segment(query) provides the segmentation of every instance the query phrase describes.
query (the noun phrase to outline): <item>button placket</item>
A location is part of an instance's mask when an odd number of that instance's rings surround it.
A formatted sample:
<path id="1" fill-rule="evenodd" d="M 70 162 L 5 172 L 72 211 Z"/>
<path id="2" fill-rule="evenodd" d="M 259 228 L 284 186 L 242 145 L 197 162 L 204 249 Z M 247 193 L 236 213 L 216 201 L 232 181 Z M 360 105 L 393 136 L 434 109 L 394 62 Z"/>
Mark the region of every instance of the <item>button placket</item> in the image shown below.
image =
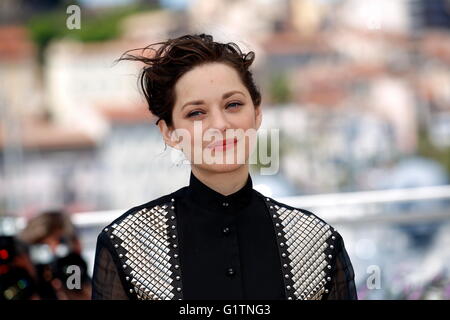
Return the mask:
<path id="1" fill-rule="evenodd" d="M 227 276 L 232 277 L 236 274 L 234 273 L 236 273 L 234 268 L 233 267 L 229 267 L 226 272 Z"/>
<path id="2" fill-rule="evenodd" d="M 235 288 L 232 290 L 241 290 L 242 288 L 240 269 L 241 264 L 239 252 L 240 251 L 237 232 L 237 221 L 235 215 L 225 215 L 220 230 L 223 241 L 225 258 L 224 263 L 223 276 L 227 278 L 229 283 L 230 288 Z"/>
<path id="3" fill-rule="evenodd" d="M 231 231 L 229 227 L 227 226 L 226 226 L 222 228 L 222 233 L 225 235 L 229 235 Z"/>

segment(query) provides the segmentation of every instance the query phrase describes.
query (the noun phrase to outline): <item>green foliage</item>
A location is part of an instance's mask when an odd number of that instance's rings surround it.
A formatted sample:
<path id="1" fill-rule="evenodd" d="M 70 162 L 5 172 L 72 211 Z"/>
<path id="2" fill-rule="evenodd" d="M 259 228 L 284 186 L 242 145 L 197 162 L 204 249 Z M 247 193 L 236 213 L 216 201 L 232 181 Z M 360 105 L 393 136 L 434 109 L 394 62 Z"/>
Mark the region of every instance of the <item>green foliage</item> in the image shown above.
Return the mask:
<path id="1" fill-rule="evenodd" d="M 428 133 L 424 129 L 419 132 L 418 148 L 417 151 L 418 155 L 435 160 L 443 166 L 446 170 L 450 176 L 450 147 L 442 148 L 436 147 L 430 140 Z"/>
<path id="2" fill-rule="evenodd" d="M 71 30 L 66 27 L 66 21 L 69 16 L 66 12 L 65 7 L 49 12 L 36 15 L 28 22 L 27 27 L 32 38 L 38 47 L 40 60 L 42 63 L 42 55 L 45 48 L 53 39 L 67 37 L 84 42 L 92 42 L 105 41 L 117 38 L 120 34 L 120 23 L 122 19 L 134 13 L 148 11 L 156 9 L 154 6 L 129 6 L 105 10 L 87 11 L 81 7 L 81 28 Z"/>
<path id="3" fill-rule="evenodd" d="M 292 96 L 291 89 L 287 75 L 284 73 L 275 73 L 271 78 L 269 86 L 269 90 L 272 103 L 286 103 L 292 100 Z"/>
<path id="4" fill-rule="evenodd" d="M 66 15 L 59 11 L 55 11 L 53 12 L 45 13 L 33 17 L 28 23 L 27 27 L 30 33 L 32 39 L 37 45 L 39 49 L 41 49 L 48 45 L 52 39 L 60 37 L 64 35 L 64 28 L 66 19 Z"/>
<path id="5" fill-rule="evenodd" d="M 66 35 L 83 42 L 93 42 L 110 40 L 119 36 L 120 21 L 125 17 L 140 11 L 138 7 L 126 7 L 124 8 L 118 9 L 100 14 L 88 16 L 83 20 L 81 29 L 69 30 L 66 31 Z"/>

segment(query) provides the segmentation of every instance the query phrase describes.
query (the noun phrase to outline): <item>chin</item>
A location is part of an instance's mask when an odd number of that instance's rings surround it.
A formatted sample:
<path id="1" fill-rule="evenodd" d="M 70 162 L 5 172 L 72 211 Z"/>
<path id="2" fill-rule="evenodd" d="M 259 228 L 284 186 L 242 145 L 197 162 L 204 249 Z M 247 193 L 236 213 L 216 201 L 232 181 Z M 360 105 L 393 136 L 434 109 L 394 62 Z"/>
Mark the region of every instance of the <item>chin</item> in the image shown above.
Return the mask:
<path id="1" fill-rule="evenodd" d="M 223 173 L 232 172 L 237 170 L 246 164 L 203 164 L 201 165 L 197 165 L 197 168 L 203 171 L 208 171 L 212 173 Z"/>
<path id="2" fill-rule="evenodd" d="M 212 163 L 212 159 L 209 159 L 209 164 L 205 157 L 202 159 L 202 163 L 195 164 L 191 161 L 191 166 L 195 166 L 198 170 L 205 171 L 212 173 L 223 173 L 232 172 L 237 170 L 248 163 L 249 154 L 248 150 L 244 150 L 244 152 L 239 159 L 236 153 L 236 150 L 229 150 L 229 152 L 234 152 L 232 159 L 227 159 L 228 154 L 221 152 L 213 156 L 213 159 L 216 161 Z M 191 159 L 195 157 L 191 154 Z M 218 163 L 220 158 L 222 163 Z M 229 163 L 226 162 L 229 161 Z"/>

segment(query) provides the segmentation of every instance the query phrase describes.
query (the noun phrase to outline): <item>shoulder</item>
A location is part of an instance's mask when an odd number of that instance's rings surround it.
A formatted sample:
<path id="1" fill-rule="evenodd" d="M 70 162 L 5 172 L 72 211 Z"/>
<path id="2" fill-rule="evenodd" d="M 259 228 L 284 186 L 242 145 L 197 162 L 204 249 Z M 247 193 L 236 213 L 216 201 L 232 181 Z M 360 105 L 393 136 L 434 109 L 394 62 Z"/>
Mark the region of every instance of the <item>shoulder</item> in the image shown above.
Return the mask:
<path id="1" fill-rule="evenodd" d="M 276 226 L 279 225 L 285 235 L 289 236 L 302 237 L 313 239 L 316 241 L 323 241 L 328 243 L 332 249 L 341 247 L 343 241 L 342 237 L 335 227 L 311 211 L 306 209 L 292 206 L 283 202 L 278 201 L 270 197 L 266 196 L 255 190 L 257 194 L 265 203 L 274 221 Z"/>
<path id="2" fill-rule="evenodd" d="M 337 258 L 342 256 L 343 248 L 342 238 L 335 228 L 312 212 L 302 208 L 295 207 L 258 193 L 266 205 L 273 220 L 276 232 L 276 240 L 280 249 L 281 257 L 286 259 L 282 267 L 289 268 L 292 275 L 293 286 L 297 289 L 295 294 L 302 299 L 323 299 L 330 291 L 335 280 L 331 280 L 335 277 L 336 271 L 342 264 Z M 286 278 L 289 278 L 289 273 L 287 273 Z"/>
<path id="3" fill-rule="evenodd" d="M 314 213 L 310 211 L 303 208 L 291 206 L 291 205 L 278 201 L 271 197 L 266 196 L 255 190 L 258 195 L 266 204 L 270 209 L 275 209 L 277 213 L 281 214 L 285 212 L 294 214 L 295 215 L 303 216 L 311 220 L 314 220 L 319 223 L 334 229 L 331 225 L 321 218 Z"/>
<path id="4" fill-rule="evenodd" d="M 145 214 L 148 217 L 150 212 L 155 217 L 162 217 L 167 215 L 171 211 L 170 208 L 174 209 L 173 208 L 174 203 L 176 198 L 180 196 L 185 190 L 185 186 L 171 193 L 164 195 L 145 203 L 137 205 L 129 209 L 112 221 L 107 225 L 102 228 L 102 232 L 99 233 L 99 238 L 110 230 L 119 226 L 128 224 L 129 221 L 136 221 L 137 218 L 142 219 L 141 215 Z"/>

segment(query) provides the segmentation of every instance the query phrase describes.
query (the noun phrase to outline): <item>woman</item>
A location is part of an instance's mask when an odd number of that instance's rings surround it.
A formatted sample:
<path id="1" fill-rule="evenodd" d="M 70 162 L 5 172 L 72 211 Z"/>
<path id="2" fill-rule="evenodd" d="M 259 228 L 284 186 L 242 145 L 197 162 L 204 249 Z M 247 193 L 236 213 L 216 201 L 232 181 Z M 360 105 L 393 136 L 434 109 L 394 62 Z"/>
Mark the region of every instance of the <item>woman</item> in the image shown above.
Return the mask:
<path id="1" fill-rule="evenodd" d="M 243 54 L 237 45 L 216 43 L 210 35 L 184 35 L 162 43 L 152 56 L 138 56 L 127 54 L 119 60 L 141 61 L 145 64 L 140 77 L 140 83 L 152 114 L 159 118 L 157 122 L 165 143 L 174 148 L 181 149 L 191 163 L 190 185 L 131 209 L 107 226 L 98 236 L 93 281 L 93 299 L 271 299 L 356 299 L 353 269 L 340 234 L 332 227 L 310 212 L 283 204 L 254 190 L 247 160 L 252 149 L 248 140 L 252 140 L 261 123 L 261 96 L 255 85 L 249 68 L 254 60 L 254 52 Z M 246 138 L 234 133 L 239 130 L 252 133 Z M 233 161 L 222 161 L 231 154 Z"/>

